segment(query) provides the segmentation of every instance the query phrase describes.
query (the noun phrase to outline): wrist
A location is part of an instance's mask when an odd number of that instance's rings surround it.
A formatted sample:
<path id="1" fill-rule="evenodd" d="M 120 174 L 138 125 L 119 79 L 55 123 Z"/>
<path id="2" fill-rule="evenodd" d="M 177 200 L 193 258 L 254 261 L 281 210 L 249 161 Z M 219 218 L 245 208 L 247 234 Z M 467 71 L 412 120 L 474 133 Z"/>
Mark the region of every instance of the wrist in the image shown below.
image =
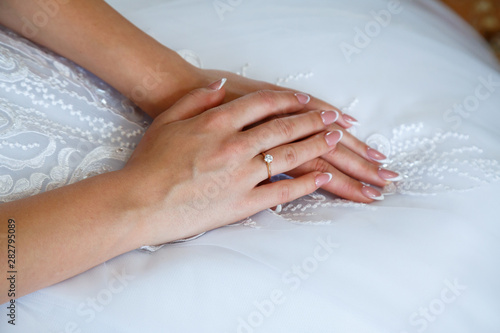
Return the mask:
<path id="1" fill-rule="evenodd" d="M 174 200 L 164 199 L 169 196 L 169 190 L 165 191 L 158 191 L 154 183 L 151 183 L 147 177 L 137 177 L 137 170 L 126 167 L 113 173 L 116 198 L 114 201 L 115 206 L 113 209 L 121 221 L 122 225 L 121 227 L 124 232 L 124 238 L 128 244 L 133 245 L 133 250 L 148 245 L 153 245 L 165 243 L 185 237 L 180 223 L 180 219 L 175 217 L 174 210 L 170 202 Z"/>
<path id="2" fill-rule="evenodd" d="M 114 256 L 139 248 L 145 243 L 147 239 L 141 224 L 143 219 L 141 215 L 143 210 L 138 199 L 136 201 L 134 189 L 129 185 L 132 183 L 126 173 L 120 170 L 90 178 L 89 181 L 93 178 L 99 183 L 98 187 L 102 189 L 100 197 L 102 198 L 101 202 L 101 206 L 106 207 L 106 215 L 110 219 L 104 222 L 108 224 L 114 229 L 115 235 L 114 239 L 116 253 L 111 254 Z"/>
<path id="3" fill-rule="evenodd" d="M 163 48 L 162 55 L 156 58 L 156 62 L 150 61 L 146 64 L 142 66 L 142 70 L 138 71 L 129 90 L 128 97 L 144 111 L 154 118 L 177 102 L 178 100 L 191 91 L 202 86 L 204 81 L 202 71 L 186 61 L 179 55 L 175 52 L 167 48 Z"/>

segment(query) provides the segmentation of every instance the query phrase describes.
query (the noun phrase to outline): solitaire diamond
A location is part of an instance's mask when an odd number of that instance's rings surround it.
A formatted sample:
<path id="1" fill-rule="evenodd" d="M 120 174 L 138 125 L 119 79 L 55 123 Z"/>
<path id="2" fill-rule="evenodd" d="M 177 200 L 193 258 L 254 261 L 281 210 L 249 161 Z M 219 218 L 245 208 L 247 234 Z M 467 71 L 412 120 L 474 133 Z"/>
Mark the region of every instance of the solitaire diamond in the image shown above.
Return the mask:
<path id="1" fill-rule="evenodd" d="M 271 163 L 273 160 L 273 156 L 269 154 L 267 154 L 266 156 L 265 154 L 264 161 L 267 163 Z"/>

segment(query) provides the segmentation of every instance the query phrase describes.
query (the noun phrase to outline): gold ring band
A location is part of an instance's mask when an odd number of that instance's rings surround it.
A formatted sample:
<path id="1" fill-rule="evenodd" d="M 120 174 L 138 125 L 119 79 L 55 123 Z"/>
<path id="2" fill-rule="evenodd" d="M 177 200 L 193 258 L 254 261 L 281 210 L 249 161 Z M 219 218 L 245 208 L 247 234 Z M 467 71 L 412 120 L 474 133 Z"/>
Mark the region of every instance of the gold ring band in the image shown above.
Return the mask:
<path id="1" fill-rule="evenodd" d="M 269 154 L 263 153 L 261 153 L 267 166 L 268 176 L 269 180 L 270 179 L 272 175 L 271 170 L 271 164 L 273 160 L 273 156 Z"/>

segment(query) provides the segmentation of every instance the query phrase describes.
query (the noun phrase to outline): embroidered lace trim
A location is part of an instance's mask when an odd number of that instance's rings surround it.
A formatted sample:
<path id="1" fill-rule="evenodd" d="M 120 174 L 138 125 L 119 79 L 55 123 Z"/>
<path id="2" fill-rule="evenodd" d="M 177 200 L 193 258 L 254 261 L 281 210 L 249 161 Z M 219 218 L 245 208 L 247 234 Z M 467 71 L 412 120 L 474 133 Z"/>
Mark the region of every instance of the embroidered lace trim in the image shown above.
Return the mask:
<path id="1" fill-rule="evenodd" d="M 0 28 L 0 202 L 12 201 L 76 182 L 82 179 L 121 168 L 152 121 L 125 97 L 90 73 L 71 62 L 35 45 L 4 28 Z M 374 134 L 365 141 L 393 160 L 387 167 L 404 175 L 404 180 L 390 185 L 383 189 L 384 194 L 425 195 L 434 195 L 445 192 L 466 190 L 500 179 L 500 168 L 497 161 L 485 158 L 480 148 L 470 144 L 467 135 L 450 132 L 424 133 L 424 124 L 406 124 L 394 129 L 391 137 Z M 291 222 L 313 224 L 333 222 L 316 212 L 321 208 L 374 209 L 369 206 L 340 199 L 320 190 L 283 206 L 281 217 Z M 278 84 L 310 78 L 314 73 L 291 74 L 276 80 Z M 201 66 L 201 60 L 194 52 L 182 49 L 181 54 L 194 65 Z M 236 225 L 260 227 L 258 221 L 250 217 Z M 151 251 L 159 249 L 162 245 L 142 248 Z M 248 64 L 242 67 L 241 74 L 245 75 Z M 352 108 L 357 103 L 356 99 L 345 110 Z"/>
<path id="2" fill-rule="evenodd" d="M 90 73 L 70 61 L 37 46 L 10 31 L 0 27 L 0 202 L 12 201 L 81 180 L 87 177 L 121 168 L 139 141 L 150 122 L 147 116 L 122 95 Z"/>

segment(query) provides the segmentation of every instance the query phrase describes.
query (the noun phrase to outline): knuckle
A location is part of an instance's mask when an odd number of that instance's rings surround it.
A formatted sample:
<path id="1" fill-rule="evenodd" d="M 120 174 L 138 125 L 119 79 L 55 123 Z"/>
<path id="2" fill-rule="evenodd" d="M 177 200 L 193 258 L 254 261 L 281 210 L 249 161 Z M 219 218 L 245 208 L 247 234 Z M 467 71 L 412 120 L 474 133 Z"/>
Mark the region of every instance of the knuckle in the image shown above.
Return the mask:
<path id="1" fill-rule="evenodd" d="M 336 155 L 338 155 L 338 147 L 336 146 L 332 148 L 329 149 L 331 150 L 326 153 L 330 158 L 335 158 Z"/>
<path id="2" fill-rule="evenodd" d="M 222 151 L 224 155 L 224 158 L 226 161 L 231 158 L 239 155 L 246 150 L 246 145 L 238 141 L 234 140 L 230 140 L 225 143 L 224 148 Z"/>
<path id="3" fill-rule="evenodd" d="M 203 113 L 203 119 L 202 124 L 203 124 L 208 128 L 224 128 L 224 124 L 226 117 L 226 113 L 221 110 L 220 107 L 215 107 L 217 108 L 212 109 L 208 112 Z"/>
<path id="4" fill-rule="evenodd" d="M 200 89 L 197 89 L 189 91 L 186 95 L 187 98 L 199 99 L 200 98 L 204 95 L 202 91 Z"/>
<path id="5" fill-rule="evenodd" d="M 218 149 L 214 152 L 211 159 L 215 161 L 219 161 L 223 163 L 227 163 L 227 161 L 239 156 L 246 151 L 244 145 L 237 140 L 229 139 L 227 140 L 223 140 L 221 144 Z"/>
<path id="6" fill-rule="evenodd" d="M 283 118 L 276 118 L 272 120 L 272 121 L 278 133 L 280 133 L 283 137 L 288 138 L 292 137 L 295 130 L 292 122 L 288 120 L 284 120 Z"/>
<path id="7" fill-rule="evenodd" d="M 286 147 L 285 152 L 285 160 L 289 168 L 295 166 L 297 162 L 298 158 L 296 149 L 292 146 L 290 145 Z"/>
<path id="8" fill-rule="evenodd" d="M 348 194 L 355 193 L 360 191 L 359 185 L 358 185 L 353 181 L 343 181 L 336 184 L 336 190 L 335 192 L 339 195 L 345 196 Z"/>
<path id="9" fill-rule="evenodd" d="M 315 129 L 320 129 L 325 127 L 321 113 L 324 111 L 315 111 L 317 112 L 312 112 L 311 117 L 311 127 L 313 127 Z"/>
<path id="10" fill-rule="evenodd" d="M 278 198 L 280 203 L 286 203 L 290 201 L 291 193 L 290 185 L 288 183 L 284 183 L 283 185 L 282 183 L 279 189 L 279 198 Z"/>
<path id="11" fill-rule="evenodd" d="M 273 141 L 273 136 L 275 135 L 273 131 L 270 127 L 266 126 L 262 126 L 259 130 L 256 135 L 254 141 L 254 145 L 257 146 L 266 146 Z"/>
<path id="12" fill-rule="evenodd" d="M 262 103 L 266 105 L 271 108 L 274 108 L 276 105 L 275 95 L 273 91 L 269 90 L 260 90 L 256 92 L 256 94 Z"/>
<path id="13" fill-rule="evenodd" d="M 314 166 L 314 170 L 318 171 L 322 173 L 328 172 L 330 169 L 330 165 L 328 162 L 321 158 L 317 158 L 315 161 Z"/>

